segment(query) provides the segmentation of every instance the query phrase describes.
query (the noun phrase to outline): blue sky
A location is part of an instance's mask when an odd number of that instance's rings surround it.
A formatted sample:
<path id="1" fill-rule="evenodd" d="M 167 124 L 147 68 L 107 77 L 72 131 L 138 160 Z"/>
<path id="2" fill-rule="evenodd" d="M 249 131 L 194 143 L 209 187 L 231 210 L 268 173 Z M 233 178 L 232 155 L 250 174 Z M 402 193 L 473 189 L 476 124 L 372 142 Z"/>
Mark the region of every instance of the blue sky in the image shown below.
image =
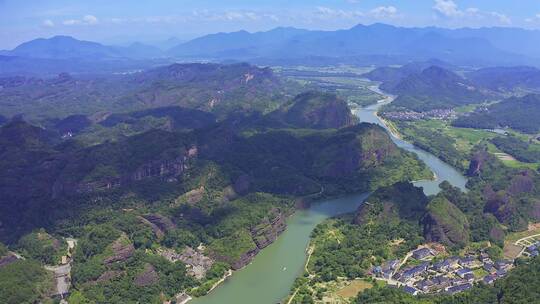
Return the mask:
<path id="1" fill-rule="evenodd" d="M 209 33 L 240 30 L 257 31 L 266 30 L 279 26 L 292 26 L 301 28 L 331 30 L 351 27 L 359 23 L 368 24 L 380 22 L 403 26 L 426 26 L 457 27 L 508 26 L 540 29 L 540 0 L 335 0 L 176 0 L 94 0 L 90 1 L 68 0 L 0 0 L 0 48 L 11 48 L 22 42 L 39 37 L 49 37 L 55 35 L 71 35 L 77 38 L 112 44 L 122 44 L 134 41 L 150 42 L 175 37 L 187 39 Z"/>

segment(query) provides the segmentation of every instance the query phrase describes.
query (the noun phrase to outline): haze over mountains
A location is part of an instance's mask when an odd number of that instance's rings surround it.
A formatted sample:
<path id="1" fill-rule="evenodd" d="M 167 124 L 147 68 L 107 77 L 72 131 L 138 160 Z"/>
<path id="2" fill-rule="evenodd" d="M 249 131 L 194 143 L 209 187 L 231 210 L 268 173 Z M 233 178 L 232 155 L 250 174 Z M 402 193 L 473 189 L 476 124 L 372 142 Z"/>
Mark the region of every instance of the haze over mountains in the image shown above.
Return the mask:
<path id="1" fill-rule="evenodd" d="M 422 28 L 405 28 L 382 24 L 358 25 L 348 30 L 328 31 L 312 31 L 289 28 L 277 28 L 268 32 L 250 33 L 243 31 L 225 34 L 224 33 L 209 35 L 187 42 L 171 49 L 168 53 L 174 56 L 187 56 L 197 57 L 204 56 L 216 58 L 297 58 L 313 56 L 328 57 L 381 56 L 394 60 L 417 60 L 436 58 L 462 64 L 523 63 L 532 60 L 539 51 L 540 32 L 520 29 L 492 28 L 452 30 L 432 27 Z"/>
<path id="2" fill-rule="evenodd" d="M 341 10 L 320 7 L 294 22 L 261 10 L 233 12 L 230 1 L 156 1 L 95 3 L 78 18 L 69 6 L 85 1 L 64 1 L 63 9 L 32 16 L 42 2 L 0 1 L 1 45 L 14 49 L 0 52 L 0 304 L 39 303 L 157 303 L 274 303 L 386 303 L 437 304 L 488 303 L 507 304 L 538 303 L 540 288 L 540 241 L 540 26 L 540 15 L 528 21 L 520 14 L 535 12 L 536 5 L 507 8 L 504 12 L 491 3 L 485 7 L 463 7 L 452 0 L 402 1 L 410 7 L 379 6 L 369 10 L 365 0 L 335 1 L 352 7 Z M 477 24 L 515 24 L 525 28 L 476 28 L 402 27 L 383 24 L 359 25 L 350 22 L 384 20 L 402 25 L 427 24 L 469 26 L 472 18 L 489 20 Z M 240 31 L 210 34 L 186 42 L 165 36 L 193 37 L 193 33 L 211 33 L 204 23 L 221 24 L 217 31 L 270 28 L 288 23 L 310 28 L 279 27 L 263 32 Z M 406 12 L 415 11 L 419 2 L 431 3 L 432 22 L 422 22 Z M 295 0 L 278 7 L 288 15 L 301 13 Z M 124 43 L 116 45 L 78 39 L 82 37 Z M 285 250 L 264 249 L 286 232 L 275 245 Z M 188 13 L 192 4 L 206 8 Z M 22 15 L 31 12 L 21 21 L 8 18 Z M 260 6 L 262 1 L 252 1 L 244 6 Z M 172 16 L 148 16 L 161 11 Z M 36 27 L 18 35 L 33 22 Z M 339 26 L 333 19 L 349 19 Z M 59 7 L 57 0 L 45 6 Z"/>
<path id="3" fill-rule="evenodd" d="M 86 72 L 98 71 L 84 64 L 70 65 L 72 61 L 121 61 L 126 70 L 134 67 L 125 62 L 140 61 L 134 66 L 147 67 L 151 60 L 171 61 L 176 60 L 250 61 L 254 63 L 267 64 L 345 63 L 398 64 L 435 58 L 454 64 L 475 66 L 512 65 L 540 65 L 540 31 L 511 28 L 447 29 L 434 27 L 418 28 L 407 28 L 381 24 L 359 25 L 349 29 L 333 31 L 320 31 L 281 27 L 269 31 L 252 33 L 245 31 L 211 34 L 182 43 L 165 50 L 137 42 L 125 47 L 109 46 L 94 42 L 83 41 L 67 36 L 57 36 L 47 39 L 36 39 L 22 44 L 12 50 L 0 52 L 0 65 L 3 74 L 19 74 L 23 72 L 39 72 L 42 65 L 63 66 L 63 71 Z M 56 71 L 48 68 L 49 73 Z"/>

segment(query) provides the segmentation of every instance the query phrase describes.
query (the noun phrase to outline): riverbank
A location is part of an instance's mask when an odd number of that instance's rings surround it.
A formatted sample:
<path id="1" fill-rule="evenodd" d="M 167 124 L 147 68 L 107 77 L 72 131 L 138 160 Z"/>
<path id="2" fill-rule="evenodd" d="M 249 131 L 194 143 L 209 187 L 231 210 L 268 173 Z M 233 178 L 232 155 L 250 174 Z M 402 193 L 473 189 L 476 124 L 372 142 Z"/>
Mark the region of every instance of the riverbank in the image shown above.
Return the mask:
<path id="1" fill-rule="evenodd" d="M 219 280 L 209 289 L 208 293 L 212 292 L 214 289 L 218 287 L 221 283 L 225 282 L 225 280 L 229 277 L 233 275 L 233 271 L 229 269 L 220 280 Z"/>
<path id="2" fill-rule="evenodd" d="M 235 272 L 233 276 L 208 295 L 200 298 L 194 299 L 191 304 L 220 304 L 224 303 L 247 304 L 257 303 L 264 304 L 274 304 L 283 301 L 288 302 L 291 289 L 296 279 L 304 273 L 309 254 L 309 250 L 310 236 L 315 227 L 328 218 L 355 211 L 363 202 L 369 194 L 365 193 L 346 196 L 335 199 L 327 199 L 311 204 L 310 208 L 297 210 L 287 221 L 287 229 L 278 237 L 276 241 L 257 254 L 249 265 Z M 425 180 L 414 183 L 422 187 L 427 195 L 435 194 L 440 191 L 439 183 L 446 180 L 455 186 L 465 190 L 466 178 L 453 168 L 433 155 L 401 139 L 390 132 L 392 141 L 399 147 L 416 154 L 431 170 L 435 175 L 436 180 Z M 383 106 L 386 102 L 382 102 L 354 111 L 361 121 L 377 124 L 386 129 L 390 129 L 376 114 L 379 107 Z M 387 102 L 391 102 L 392 98 L 383 98 Z"/>
<path id="3" fill-rule="evenodd" d="M 307 273 L 309 278 L 310 278 L 313 276 L 309 273 L 308 268 L 309 262 L 314 251 L 314 245 L 310 245 L 306 250 L 307 258 L 305 263 L 304 268 L 305 273 Z M 285 304 L 291 304 L 291 303 L 297 294 L 300 287 L 299 287 L 295 289 L 295 290 L 289 297 L 285 299 L 288 302 Z"/>
<path id="4" fill-rule="evenodd" d="M 377 110 L 374 115 L 385 125 L 387 130 L 391 133 L 391 135 L 398 139 L 403 140 L 402 136 L 399 132 L 398 130 L 392 122 L 385 119 L 381 116 L 379 114 Z"/>
<path id="5" fill-rule="evenodd" d="M 296 278 L 304 272 L 308 254 L 305 249 L 309 246 L 311 232 L 316 226 L 327 218 L 355 211 L 362 203 L 369 193 L 363 193 L 343 197 L 336 199 L 326 199 L 311 204 L 310 209 L 298 209 L 287 221 L 287 228 L 276 241 L 261 251 L 251 263 L 242 269 L 235 271 L 233 275 L 218 286 L 208 295 L 193 299 L 189 304 L 219 304 L 224 303 L 247 304 L 257 303 L 266 304 L 274 304 L 282 301 L 290 292 Z"/>

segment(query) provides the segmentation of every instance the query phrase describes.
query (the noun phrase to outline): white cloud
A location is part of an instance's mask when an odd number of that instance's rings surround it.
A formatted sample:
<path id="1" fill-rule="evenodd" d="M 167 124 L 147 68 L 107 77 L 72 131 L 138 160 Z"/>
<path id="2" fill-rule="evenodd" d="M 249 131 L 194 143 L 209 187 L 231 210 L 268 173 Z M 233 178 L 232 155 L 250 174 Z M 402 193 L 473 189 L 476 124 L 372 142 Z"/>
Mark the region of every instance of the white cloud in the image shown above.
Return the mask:
<path id="1" fill-rule="evenodd" d="M 279 20 L 277 15 L 268 13 L 253 11 L 236 10 L 218 11 L 200 10 L 196 10 L 192 12 L 191 16 L 188 16 L 187 21 L 254 21 L 264 19 L 268 19 L 274 21 Z"/>
<path id="2" fill-rule="evenodd" d="M 511 19 L 507 16 L 504 14 L 503 14 L 496 12 L 490 12 L 490 15 L 494 17 L 499 20 L 500 23 L 509 25 L 510 24 L 512 23 Z"/>
<path id="3" fill-rule="evenodd" d="M 245 12 L 245 16 L 250 19 L 253 20 L 258 20 L 259 18 L 259 16 L 255 13 L 251 12 L 247 12 L 246 14 Z"/>
<path id="4" fill-rule="evenodd" d="M 98 18 L 92 15 L 85 15 L 82 20 L 85 23 L 91 25 L 97 24 L 98 22 Z"/>
<path id="5" fill-rule="evenodd" d="M 55 25 L 53 21 L 49 19 L 47 19 L 43 21 L 42 25 L 45 27 L 54 27 Z"/>
<path id="6" fill-rule="evenodd" d="M 229 11 L 231 12 L 226 12 L 224 15 L 225 19 L 230 20 L 230 21 L 235 20 L 244 19 L 244 15 L 241 13 L 233 11 Z"/>
<path id="7" fill-rule="evenodd" d="M 280 21 L 280 19 L 277 15 L 273 14 L 266 14 L 263 16 L 271 20 L 276 22 Z"/>
<path id="8" fill-rule="evenodd" d="M 398 16 L 398 9 L 393 6 L 380 6 L 364 12 L 356 10 L 356 11 L 336 9 L 326 7 L 318 6 L 313 13 L 315 18 L 326 20 L 333 20 L 342 19 L 355 20 L 360 18 L 375 19 L 387 19 L 394 18 Z"/>
<path id="9" fill-rule="evenodd" d="M 467 8 L 465 11 L 466 14 L 469 15 L 473 16 L 475 15 L 479 15 L 481 13 L 479 9 L 477 8 L 476 8 L 470 7 L 472 8 Z"/>
<path id="10" fill-rule="evenodd" d="M 448 17 L 452 17 L 459 16 L 463 15 L 463 12 L 459 10 L 457 5 L 454 1 L 450 0 L 435 0 L 435 4 L 433 8 L 436 12 L 444 16 Z"/>
<path id="11" fill-rule="evenodd" d="M 69 19 L 65 20 L 62 22 L 63 24 L 68 26 L 77 25 L 95 25 L 99 23 L 99 22 L 98 18 L 93 15 L 86 15 L 79 19 Z"/>
<path id="12" fill-rule="evenodd" d="M 381 6 L 375 8 L 370 11 L 370 15 L 371 15 L 376 18 L 382 19 L 386 18 L 390 18 L 395 17 L 398 11 L 396 7 L 392 6 Z"/>
<path id="13" fill-rule="evenodd" d="M 326 7 L 318 6 L 320 7 L 316 7 L 315 15 L 320 18 L 323 19 L 328 19 L 343 18 L 350 19 L 360 17 L 365 15 L 361 12 L 357 11 L 346 11 L 338 9 L 334 9 Z"/>
<path id="14" fill-rule="evenodd" d="M 110 21 L 115 24 L 120 24 L 126 21 L 124 20 L 126 19 L 118 18 L 111 18 Z"/>
<path id="15" fill-rule="evenodd" d="M 491 20 L 491 23 L 506 25 L 512 24 L 512 20 L 506 15 L 502 13 L 493 11 L 483 11 L 475 7 L 471 7 L 461 10 L 456 3 L 452 0 L 434 0 L 435 2 L 433 9 L 438 16 L 448 19 L 453 19 L 462 21 L 467 20 L 470 22 L 481 20 Z"/>
<path id="16" fill-rule="evenodd" d="M 74 25 L 80 24 L 80 20 L 70 19 L 66 20 L 64 20 L 63 23 L 65 25 L 69 25 L 67 26 Z"/>
<path id="17" fill-rule="evenodd" d="M 528 18 L 525 19 L 525 22 L 530 23 L 540 22 L 540 13 L 536 14 L 535 16 Z"/>

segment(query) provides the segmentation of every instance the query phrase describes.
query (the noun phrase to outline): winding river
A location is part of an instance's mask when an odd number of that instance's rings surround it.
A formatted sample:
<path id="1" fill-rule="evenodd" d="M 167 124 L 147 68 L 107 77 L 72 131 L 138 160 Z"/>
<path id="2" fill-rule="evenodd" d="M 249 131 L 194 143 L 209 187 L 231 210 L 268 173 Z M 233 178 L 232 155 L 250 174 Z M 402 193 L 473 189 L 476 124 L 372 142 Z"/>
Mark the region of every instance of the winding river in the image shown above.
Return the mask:
<path id="1" fill-rule="evenodd" d="M 192 300 L 189 304 L 273 304 L 278 303 L 287 296 L 296 277 L 302 273 L 306 258 L 306 249 L 309 243 L 310 235 L 315 226 L 330 217 L 354 211 L 367 198 L 368 194 L 357 194 L 336 199 L 324 200 L 314 204 L 310 209 L 297 211 L 287 222 L 288 226 L 285 232 L 272 244 L 260 252 L 248 266 L 236 272 L 221 285 L 206 296 Z M 438 179 L 431 181 L 418 181 L 415 185 L 424 187 L 424 191 L 427 195 L 438 193 L 438 184 L 446 179 L 454 186 L 465 189 L 466 178 L 459 172 L 429 153 L 418 148 L 389 132 L 394 142 L 400 147 L 414 153 L 429 166 Z M 378 88 L 372 86 L 371 90 L 387 97 L 378 103 L 355 111 L 360 121 L 378 124 L 390 131 L 383 122 L 376 114 L 378 109 L 382 106 L 393 101 L 394 97 L 381 92 Z"/>
<path id="2" fill-rule="evenodd" d="M 431 195 L 439 192 L 439 184 L 443 181 L 448 181 L 454 186 L 464 190 L 467 179 L 457 170 L 453 167 L 445 163 L 435 156 L 417 147 L 412 144 L 401 139 L 388 128 L 376 113 L 382 106 L 392 102 L 396 97 L 383 92 L 377 87 L 373 86 L 371 90 L 386 97 L 376 104 L 363 108 L 354 111 L 359 118 L 361 122 L 368 122 L 380 125 L 388 131 L 394 143 L 401 148 L 414 153 L 429 167 L 436 176 L 435 180 L 420 181 L 413 183 L 417 186 L 423 187 L 425 195 Z"/>

